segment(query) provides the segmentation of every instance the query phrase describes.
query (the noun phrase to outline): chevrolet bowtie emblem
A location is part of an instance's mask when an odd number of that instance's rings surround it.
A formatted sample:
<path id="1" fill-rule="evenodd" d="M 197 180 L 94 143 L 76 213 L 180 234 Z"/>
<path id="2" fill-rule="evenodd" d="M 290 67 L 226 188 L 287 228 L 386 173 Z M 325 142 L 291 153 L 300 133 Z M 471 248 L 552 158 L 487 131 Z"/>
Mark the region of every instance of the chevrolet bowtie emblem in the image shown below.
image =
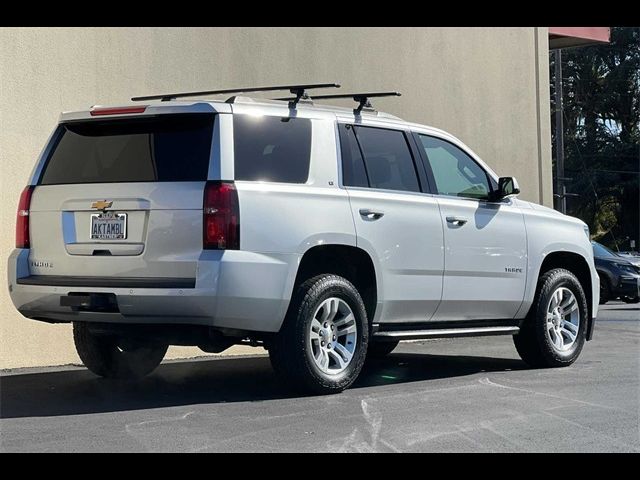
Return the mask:
<path id="1" fill-rule="evenodd" d="M 106 209 L 111 207 L 113 202 L 104 200 L 102 201 L 97 201 L 93 203 L 92 202 L 91 208 L 97 209 L 100 210 L 106 210 Z"/>

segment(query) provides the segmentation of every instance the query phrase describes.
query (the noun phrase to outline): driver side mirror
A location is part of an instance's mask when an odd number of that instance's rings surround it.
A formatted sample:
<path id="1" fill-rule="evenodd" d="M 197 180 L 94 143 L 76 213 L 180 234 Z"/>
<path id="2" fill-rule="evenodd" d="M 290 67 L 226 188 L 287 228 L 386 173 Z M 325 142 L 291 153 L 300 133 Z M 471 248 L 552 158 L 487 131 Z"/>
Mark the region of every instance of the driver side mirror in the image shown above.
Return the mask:
<path id="1" fill-rule="evenodd" d="M 498 183 L 498 189 L 492 193 L 494 193 L 493 197 L 493 201 L 498 201 L 510 197 L 517 196 L 520 192 L 519 186 L 515 177 L 500 177 Z"/>

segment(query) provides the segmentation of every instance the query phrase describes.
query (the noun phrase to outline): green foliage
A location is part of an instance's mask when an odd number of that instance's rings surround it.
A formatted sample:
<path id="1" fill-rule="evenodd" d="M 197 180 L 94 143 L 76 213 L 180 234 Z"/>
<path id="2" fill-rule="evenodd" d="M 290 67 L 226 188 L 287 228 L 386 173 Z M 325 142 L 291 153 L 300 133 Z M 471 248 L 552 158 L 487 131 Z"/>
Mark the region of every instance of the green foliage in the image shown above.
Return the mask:
<path id="1" fill-rule="evenodd" d="M 614 248 L 629 249 L 629 239 L 635 239 L 637 249 L 639 244 L 640 190 L 640 28 L 612 27 L 610 44 L 568 49 L 562 50 L 565 163 L 565 176 L 573 179 L 567 183 L 567 191 L 580 196 L 567 198 L 568 214 L 576 216 L 588 223 L 594 238 Z M 555 78 L 555 55 L 551 53 L 552 125 L 553 145 L 555 150 L 555 106 L 553 94 Z"/>

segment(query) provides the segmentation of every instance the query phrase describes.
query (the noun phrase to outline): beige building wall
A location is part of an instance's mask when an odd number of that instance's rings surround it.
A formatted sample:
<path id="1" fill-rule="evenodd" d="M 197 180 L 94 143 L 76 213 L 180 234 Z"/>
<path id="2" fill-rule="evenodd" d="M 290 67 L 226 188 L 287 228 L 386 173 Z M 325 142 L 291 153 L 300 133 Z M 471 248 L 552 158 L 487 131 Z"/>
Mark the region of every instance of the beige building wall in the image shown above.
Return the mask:
<path id="1" fill-rule="evenodd" d="M 440 127 L 461 138 L 500 174 L 518 176 L 522 190 L 522 198 L 552 205 L 547 28 L 242 28 L 0 28 L 0 278 L 6 278 L 6 260 L 14 244 L 15 209 L 34 162 L 62 110 L 88 109 L 93 104 L 121 104 L 134 95 L 255 85 L 335 81 L 343 84 L 343 91 L 399 89 L 403 97 L 377 100 L 375 106 L 408 120 Z M 4 280 L 0 293 L 0 368 L 61 364 L 80 362 L 74 351 L 70 325 L 49 325 L 25 319 L 13 309 Z M 198 355 L 199 349 L 171 349 L 172 356 Z"/>

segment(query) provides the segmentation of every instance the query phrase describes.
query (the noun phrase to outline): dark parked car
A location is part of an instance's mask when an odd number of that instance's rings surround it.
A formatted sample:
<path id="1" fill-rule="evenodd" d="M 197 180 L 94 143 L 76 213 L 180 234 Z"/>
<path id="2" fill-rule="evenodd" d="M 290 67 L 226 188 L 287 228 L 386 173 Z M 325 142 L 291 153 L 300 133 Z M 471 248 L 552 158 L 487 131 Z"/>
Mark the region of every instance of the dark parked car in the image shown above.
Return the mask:
<path id="1" fill-rule="evenodd" d="M 608 301 L 618 298 L 627 303 L 636 303 L 640 301 L 640 268 L 632 263 L 628 258 L 619 255 L 602 245 L 596 242 L 592 242 L 596 269 L 600 278 L 600 304 L 604 304 Z"/>
<path id="2" fill-rule="evenodd" d="M 624 258 L 629 261 L 634 265 L 638 267 L 640 267 L 640 255 L 638 252 L 632 251 L 628 251 L 624 252 L 618 252 L 618 255 L 622 256 Z"/>

